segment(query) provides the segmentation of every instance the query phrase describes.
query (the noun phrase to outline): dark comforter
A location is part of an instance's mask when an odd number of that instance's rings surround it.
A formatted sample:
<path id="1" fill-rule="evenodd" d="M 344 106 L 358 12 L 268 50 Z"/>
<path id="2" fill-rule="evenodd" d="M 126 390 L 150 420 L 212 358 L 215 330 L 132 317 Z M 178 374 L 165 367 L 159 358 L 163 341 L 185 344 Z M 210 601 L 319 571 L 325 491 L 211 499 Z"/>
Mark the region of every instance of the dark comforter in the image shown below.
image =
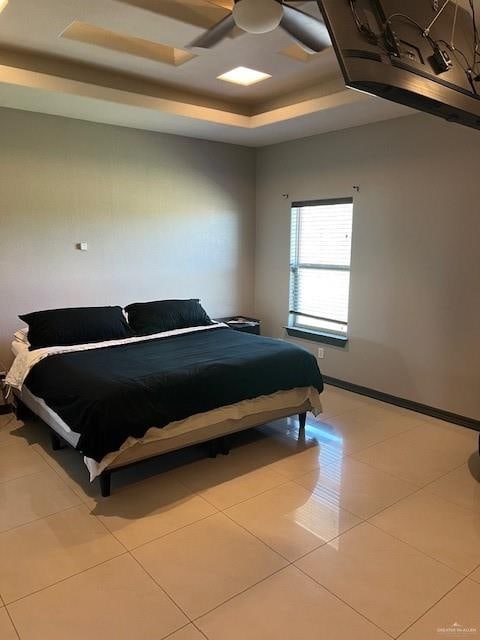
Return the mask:
<path id="1" fill-rule="evenodd" d="M 295 388 L 312 386 L 322 392 L 323 382 L 315 358 L 305 350 L 283 341 L 246 334 L 227 328 L 219 328 L 104 348 L 53 355 L 35 364 L 24 383 L 33 394 L 43 399 L 50 408 L 57 413 L 72 430 L 81 434 L 77 447 L 87 456 L 99 461 L 109 452 L 116 451 L 129 436 L 141 438 L 151 426 L 162 427 L 173 421 L 244 400 Z"/>

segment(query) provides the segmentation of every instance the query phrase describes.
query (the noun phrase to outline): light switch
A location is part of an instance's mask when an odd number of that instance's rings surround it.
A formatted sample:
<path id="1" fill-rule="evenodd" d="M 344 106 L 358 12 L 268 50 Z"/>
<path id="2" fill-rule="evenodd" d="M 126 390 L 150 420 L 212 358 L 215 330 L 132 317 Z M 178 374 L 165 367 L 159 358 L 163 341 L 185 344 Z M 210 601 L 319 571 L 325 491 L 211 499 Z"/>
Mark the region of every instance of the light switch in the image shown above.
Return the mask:
<path id="1" fill-rule="evenodd" d="M 88 251 L 88 243 L 85 242 L 81 242 L 77 244 L 77 249 L 83 251 Z"/>

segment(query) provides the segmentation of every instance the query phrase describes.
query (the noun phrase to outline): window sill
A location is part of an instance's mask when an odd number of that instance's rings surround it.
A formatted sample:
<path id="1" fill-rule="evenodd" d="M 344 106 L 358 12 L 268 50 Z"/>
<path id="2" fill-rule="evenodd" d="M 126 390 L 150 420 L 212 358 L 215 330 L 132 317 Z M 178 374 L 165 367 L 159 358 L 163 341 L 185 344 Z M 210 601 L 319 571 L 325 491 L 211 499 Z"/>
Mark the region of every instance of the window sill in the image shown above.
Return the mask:
<path id="1" fill-rule="evenodd" d="M 344 348 L 348 342 L 348 337 L 335 334 L 326 333 L 295 327 L 286 326 L 285 328 L 289 336 L 322 343 Z"/>

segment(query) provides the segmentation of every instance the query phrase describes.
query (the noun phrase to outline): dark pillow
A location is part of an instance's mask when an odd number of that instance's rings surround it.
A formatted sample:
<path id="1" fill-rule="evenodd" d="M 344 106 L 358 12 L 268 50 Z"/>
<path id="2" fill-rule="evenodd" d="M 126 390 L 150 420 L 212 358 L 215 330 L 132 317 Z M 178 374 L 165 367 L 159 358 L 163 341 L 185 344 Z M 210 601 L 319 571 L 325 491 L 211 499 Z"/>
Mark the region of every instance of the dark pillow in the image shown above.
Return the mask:
<path id="1" fill-rule="evenodd" d="M 28 337 L 30 344 L 30 349 L 35 349 L 52 346 L 64 346 L 128 338 L 134 335 L 127 322 L 119 305 L 112 307 L 94 307 L 58 309 L 35 312 L 18 316 L 29 326 Z"/>
<path id="2" fill-rule="evenodd" d="M 211 320 L 197 299 L 192 299 L 188 300 L 168 300 L 131 304 L 125 308 L 128 315 L 128 320 L 130 325 L 137 335 L 145 335 L 178 329 L 197 326 L 204 326 L 213 324 Z"/>

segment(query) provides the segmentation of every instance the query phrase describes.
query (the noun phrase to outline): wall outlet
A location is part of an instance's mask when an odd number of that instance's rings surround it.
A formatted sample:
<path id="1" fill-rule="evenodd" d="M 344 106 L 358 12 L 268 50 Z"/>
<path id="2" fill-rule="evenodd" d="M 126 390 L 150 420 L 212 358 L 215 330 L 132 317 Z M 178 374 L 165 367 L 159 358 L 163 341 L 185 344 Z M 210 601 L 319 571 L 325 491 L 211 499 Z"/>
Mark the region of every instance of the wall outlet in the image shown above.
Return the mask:
<path id="1" fill-rule="evenodd" d="M 318 348 L 318 359 L 324 359 L 325 355 L 324 348 Z"/>

